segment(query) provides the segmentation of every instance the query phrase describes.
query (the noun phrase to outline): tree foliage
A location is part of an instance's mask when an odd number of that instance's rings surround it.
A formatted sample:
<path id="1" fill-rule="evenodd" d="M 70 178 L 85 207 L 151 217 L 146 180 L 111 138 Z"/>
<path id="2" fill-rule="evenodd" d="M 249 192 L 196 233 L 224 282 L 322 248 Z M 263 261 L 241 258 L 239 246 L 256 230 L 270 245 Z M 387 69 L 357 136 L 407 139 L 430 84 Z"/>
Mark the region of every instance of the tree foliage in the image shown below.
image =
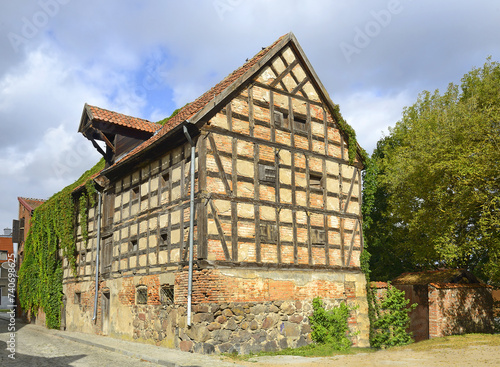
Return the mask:
<path id="1" fill-rule="evenodd" d="M 370 245 L 372 278 L 380 280 L 388 279 L 404 271 L 444 267 L 466 267 L 487 281 L 500 283 L 500 64 L 489 59 L 482 68 L 474 69 L 463 77 L 461 85 L 450 84 L 445 93 L 423 91 L 414 105 L 405 108 L 402 119 L 390 132 L 388 136 L 379 141 L 365 172 L 364 199 L 365 230 L 366 240 Z"/>

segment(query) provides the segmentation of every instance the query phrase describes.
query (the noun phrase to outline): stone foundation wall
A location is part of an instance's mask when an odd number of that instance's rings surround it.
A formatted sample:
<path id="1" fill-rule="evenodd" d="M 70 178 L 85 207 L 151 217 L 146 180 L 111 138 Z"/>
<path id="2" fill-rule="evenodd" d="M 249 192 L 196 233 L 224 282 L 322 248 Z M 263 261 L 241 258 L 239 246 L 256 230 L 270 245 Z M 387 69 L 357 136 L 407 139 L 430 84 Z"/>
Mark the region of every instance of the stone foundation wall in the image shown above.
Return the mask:
<path id="1" fill-rule="evenodd" d="M 312 313 L 312 301 L 275 301 L 259 303 L 252 302 L 242 303 L 202 304 L 193 306 L 192 321 L 191 327 L 186 326 L 186 308 L 181 306 L 164 308 L 156 306 L 137 307 L 134 313 L 135 318 L 133 322 L 134 330 L 133 338 L 137 340 L 150 341 L 160 345 L 168 345 L 186 351 L 208 354 L 215 353 L 227 353 L 236 352 L 240 354 L 247 354 L 251 352 L 268 351 L 299 347 L 311 343 L 310 335 L 311 329 L 309 322 L 309 317 Z M 324 300 L 325 305 L 328 309 L 344 300 Z M 353 333 L 357 329 L 356 316 L 350 318 L 350 323 Z M 352 339 L 354 346 L 358 345 L 359 341 L 356 335 Z"/>
<path id="2" fill-rule="evenodd" d="M 321 297 L 327 309 L 342 302 L 357 306 L 349 321 L 354 346 L 368 346 L 368 321 L 364 277 L 363 273 L 295 270 L 269 270 L 203 269 L 194 272 L 192 323 L 187 327 L 186 271 L 109 279 L 100 282 L 96 320 L 92 320 L 94 296 L 94 287 L 92 281 L 64 284 L 64 291 L 67 297 L 66 318 L 67 330 L 102 334 L 184 350 L 202 353 L 221 353 L 230 352 L 247 353 L 303 346 L 311 342 L 309 317 L 312 313 L 312 301 L 314 297 Z M 165 284 L 174 286 L 174 301 L 166 304 L 160 295 L 160 289 Z M 138 303 L 138 290 L 147 288 L 147 302 L 143 304 Z M 103 302 L 106 298 L 109 303 L 109 315 L 103 315 Z"/>

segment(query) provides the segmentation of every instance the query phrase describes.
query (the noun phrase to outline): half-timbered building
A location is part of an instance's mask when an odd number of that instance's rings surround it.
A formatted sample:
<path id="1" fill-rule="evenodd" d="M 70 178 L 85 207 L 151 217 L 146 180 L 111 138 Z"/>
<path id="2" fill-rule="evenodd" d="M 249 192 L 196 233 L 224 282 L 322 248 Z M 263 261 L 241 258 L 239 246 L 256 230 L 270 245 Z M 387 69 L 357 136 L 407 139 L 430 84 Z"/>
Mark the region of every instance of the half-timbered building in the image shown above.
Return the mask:
<path id="1" fill-rule="evenodd" d="M 105 156 L 107 167 L 94 179 L 101 193 L 96 205 L 88 211 L 88 240 L 84 240 L 81 225 L 77 232 L 78 265 L 76 278 L 67 264 L 64 275 L 66 329 L 77 330 L 154 342 L 165 346 L 206 353 L 235 351 L 246 352 L 299 346 L 311 342 L 309 317 L 313 298 L 320 296 L 329 307 L 344 301 L 357 307 L 349 320 L 354 345 L 368 345 L 368 324 L 365 277 L 360 268 L 360 254 L 363 248 L 361 206 L 361 172 L 363 165 L 359 147 L 349 160 L 348 134 L 342 130 L 337 106 L 332 102 L 293 34 L 289 33 L 263 50 L 215 86 L 161 125 L 85 104 L 79 130 Z"/>

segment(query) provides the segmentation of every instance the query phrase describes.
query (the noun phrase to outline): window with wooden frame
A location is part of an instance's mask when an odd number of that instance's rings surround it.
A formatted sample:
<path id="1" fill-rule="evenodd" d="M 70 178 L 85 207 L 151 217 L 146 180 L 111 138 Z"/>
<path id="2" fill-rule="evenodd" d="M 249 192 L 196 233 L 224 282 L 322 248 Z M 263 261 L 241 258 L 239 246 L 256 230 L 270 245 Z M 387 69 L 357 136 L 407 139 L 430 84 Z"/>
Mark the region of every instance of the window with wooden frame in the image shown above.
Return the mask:
<path id="1" fill-rule="evenodd" d="M 260 227 L 260 239 L 262 242 L 269 243 L 273 243 L 277 241 L 277 226 L 274 224 L 261 224 Z"/>
<path id="2" fill-rule="evenodd" d="M 174 286 L 172 285 L 165 284 L 161 286 L 159 290 L 159 296 L 161 304 L 165 306 L 172 305 L 174 304 Z"/>
<path id="3" fill-rule="evenodd" d="M 326 231 L 322 229 L 311 229 L 311 243 L 316 245 L 325 244 L 326 242 Z"/>
<path id="4" fill-rule="evenodd" d="M 318 189 L 322 189 L 323 187 L 323 176 L 319 174 L 314 173 L 310 173 L 309 178 L 309 184 L 311 188 Z"/>
<path id="5" fill-rule="evenodd" d="M 139 285 L 136 289 L 136 304 L 140 305 L 141 304 L 147 304 L 148 300 L 148 290 L 147 286 L 143 285 Z"/>
<path id="6" fill-rule="evenodd" d="M 102 272 L 106 272 L 110 271 L 113 257 L 113 240 L 111 236 L 103 240 L 103 244 L 101 252 L 102 256 Z"/>
<path id="7" fill-rule="evenodd" d="M 265 183 L 275 183 L 276 181 L 276 168 L 273 166 L 269 165 L 259 164 L 259 181 Z"/>
<path id="8" fill-rule="evenodd" d="M 306 119 L 300 117 L 294 116 L 294 129 L 299 131 L 303 131 L 306 132 L 307 130 L 307 123 Z"/>
<path id="9" fill-rule="evenodd" d="M 278 112 L 280 111 L 274 111 L 274 121 L 275 127 L 289 128 L 288 115 L 288 113 Z"/>
<path id="10" fill-rule="evenodd" d="M 103 226 L 107 226 L 112 224 L 114 219 L 114 210 L 115 196 L 114 192 L 110 191 L 109 191 L 104 194 L 103 207 L 102 215 L 103 217 Z"/>

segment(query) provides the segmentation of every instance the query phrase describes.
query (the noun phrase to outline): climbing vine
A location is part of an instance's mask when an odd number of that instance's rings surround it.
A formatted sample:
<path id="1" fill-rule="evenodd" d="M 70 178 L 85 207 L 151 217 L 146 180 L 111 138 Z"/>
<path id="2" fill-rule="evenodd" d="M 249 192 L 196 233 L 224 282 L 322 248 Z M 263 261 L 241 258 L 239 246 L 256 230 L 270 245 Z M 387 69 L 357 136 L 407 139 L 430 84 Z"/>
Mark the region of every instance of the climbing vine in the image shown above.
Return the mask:
<path id="1" fill-rule="evenodd" d="M 348 151 L 349 161 L 350 164 L 354 163 L 356 156 L 356 154 L 359 150 L 362 160 L 365 161 L 368 157 L 366 152 L 362 147 L 358 149 L 358 145 L 355 132 L 353 128 L 346 122 L 340 112 L 338 104 L 337 106 L 336 104 L 332 112 L 334 119 L 339 126 L 341 131 L 348 135 L 347 136 Z"/>
<path id="2" fill-rule="evenodd" d="M 24 248 L 24 258 L 18 274 L 18 292 L 21 305 L 24 310 L 29 311 L 35 316 L 39 308 L 46 313 L 46 325 L 50 328 L 59 328 L 60 322 L 62 299 L 63 259 L 67 260 L 68 266 L 76 276 L 76 246 L 74 237 L 76 221 L 74 220 L 76 210 L 80 215 L 80 221 L 82 228 L 82 234 L 85 240 L 88 238 L 87 225 L 87 209 L 95 204 L 95 189 L 90 178 L 104 168 L 104 160 L 101 160 L 92 168 L 86 172 L 75 182 L 54 195 L 42 205 L 36 209 L 31 220 L 31 227 Z M 81 195 L 77 206 L 73 198 L 73 190 L 83 184 L 85 188 Z"/>

